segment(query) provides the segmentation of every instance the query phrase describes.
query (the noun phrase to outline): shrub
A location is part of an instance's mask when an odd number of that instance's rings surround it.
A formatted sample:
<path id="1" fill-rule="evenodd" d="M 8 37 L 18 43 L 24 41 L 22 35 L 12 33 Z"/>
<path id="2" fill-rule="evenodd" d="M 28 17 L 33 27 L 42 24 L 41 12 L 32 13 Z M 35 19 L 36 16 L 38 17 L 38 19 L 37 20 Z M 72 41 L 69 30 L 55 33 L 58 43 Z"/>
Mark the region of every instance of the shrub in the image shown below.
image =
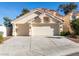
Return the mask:
<path id="1" fill-rule="evenodd" d="M 3 41 L 3 37 L 4 36 L 0 35 L 0 43 L 4 42 Z"/>
<path id="2" fill-rule="evenodd" d="M 71 22 L 71 23 L 73 30 L 76 35 L 79 35 L 79 19 L 76 19 Z"/>
<path id="3" fill-rule="evenodd" d="M 67 32 L 63 31 L 59 34 L 62 36 L 66 36 L 71 34 L 70 33 L 69 31 Z"/>

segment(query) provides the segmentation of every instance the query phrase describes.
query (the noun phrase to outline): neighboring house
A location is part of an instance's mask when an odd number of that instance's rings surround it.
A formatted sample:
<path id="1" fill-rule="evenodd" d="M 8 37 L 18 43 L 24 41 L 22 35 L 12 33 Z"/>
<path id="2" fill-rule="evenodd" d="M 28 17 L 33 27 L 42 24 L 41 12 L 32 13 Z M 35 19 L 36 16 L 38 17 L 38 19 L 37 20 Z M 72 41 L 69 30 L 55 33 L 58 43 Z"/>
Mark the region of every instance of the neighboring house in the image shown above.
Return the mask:
<path id="1" fill-rule="evenodd" d="M 6 27 L 4 25 L 0 25 L 0 35 L 4 35 L 2 36 L 4 37 L 8 36 L 6 34 Z"/>
<path id="2" fill-rule="evenodd" d="M 70 14 L 66 16 L 62 16 L 57 13 L 56 11 L 42 8 L 37 8 L 39 9 L 35 9 L 31 11 L 27 14 L 25 14 L 25 15 L 20 17 L 13 21 L 12 20 L 13 28 L 13 35 L 16 36 L 28 36 L 30 35 L 35 36 L 33 35 L 37 36 L 35 35 L 49 36 L 57 36 L 61 33 L 59 32 L 66 31 L 70 31 L 71 33 L 72 29 L 71 31 L 70 20 Z"/>

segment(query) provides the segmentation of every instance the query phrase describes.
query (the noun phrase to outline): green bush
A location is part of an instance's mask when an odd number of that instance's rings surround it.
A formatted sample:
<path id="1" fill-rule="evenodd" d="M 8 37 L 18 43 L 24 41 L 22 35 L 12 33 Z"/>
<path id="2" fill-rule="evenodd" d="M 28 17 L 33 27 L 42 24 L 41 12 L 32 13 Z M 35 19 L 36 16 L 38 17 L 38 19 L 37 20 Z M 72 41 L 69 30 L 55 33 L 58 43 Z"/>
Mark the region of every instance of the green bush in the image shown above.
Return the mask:
<path id="1" fill-rule="evenodd" d="M 0 35 L 0 43 L 4 42 L 3 41 L 3 37 L 4 36 Z"/>
<path id="2" fill-rule="evenodd" d="M 71 34 L 70 33 L 69 31 L 67 32 L 63 31 L 59 34 L 62 36 L 66 36 Z"/>
<path id="3" fill-rule="evenodd" d="M 76 35 L 79 35 L 79 19 L 76 19 L 71 22 L 71 23 L 73 30 Z"/>

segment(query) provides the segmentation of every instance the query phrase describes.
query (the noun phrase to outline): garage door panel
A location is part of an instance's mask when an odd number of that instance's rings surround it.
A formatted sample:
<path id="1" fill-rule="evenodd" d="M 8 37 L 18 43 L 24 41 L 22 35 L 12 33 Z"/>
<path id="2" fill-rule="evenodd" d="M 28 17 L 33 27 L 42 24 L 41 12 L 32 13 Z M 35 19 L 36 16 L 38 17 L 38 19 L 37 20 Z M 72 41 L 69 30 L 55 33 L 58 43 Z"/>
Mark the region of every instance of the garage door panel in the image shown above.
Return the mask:
<path id="1" fill-rule="evenodd" d="M 54 30 L 54 29 L 49 26 L 45 26 L 43 27 L 32 27 L 32 35 L 36 35 L 49 36 L 53 36 L 54 32 L 53 34 Z"/>

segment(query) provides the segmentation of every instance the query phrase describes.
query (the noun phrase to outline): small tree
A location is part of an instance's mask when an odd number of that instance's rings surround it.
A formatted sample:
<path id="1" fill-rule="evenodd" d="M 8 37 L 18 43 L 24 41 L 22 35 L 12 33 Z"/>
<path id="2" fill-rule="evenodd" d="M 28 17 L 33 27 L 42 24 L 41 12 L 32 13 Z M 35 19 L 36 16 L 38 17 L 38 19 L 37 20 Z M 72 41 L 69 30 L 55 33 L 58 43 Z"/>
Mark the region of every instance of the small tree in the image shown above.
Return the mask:
<path id="1" fill-rule="evenodd" d="M 7 36 L 11 36 L 12 34 L 12 26 L 11 22 L 12 20 L 8 17 L 3 17 L 4 21 L 4 26 L 6 27 L 7 35 Z"/>
<path id="2" fill-rule="evenodd" d="M 75 34 L 78 35 L 79 35 L 79 19 L 75 19 L 74 21 L 73 19 L 71 23 L 72 27 L 72 28 Z"/>
<path id="3" fill-rule="evenodd" d="M 66 15 L 70 12 L 71 12 L 76 9 L 77 9 L 77 4 L 71 2 L 71 3 L 64 4 L 60 4 L 58 8 L 58 11 L 64 12 L 65 16 Z"/>
<path id="4" fill-rule="evenodd" d="M 6 27 L 12 27 L 11 20 L 9 17 L 3 17 L 4 21 L 5 28 Z"/>

